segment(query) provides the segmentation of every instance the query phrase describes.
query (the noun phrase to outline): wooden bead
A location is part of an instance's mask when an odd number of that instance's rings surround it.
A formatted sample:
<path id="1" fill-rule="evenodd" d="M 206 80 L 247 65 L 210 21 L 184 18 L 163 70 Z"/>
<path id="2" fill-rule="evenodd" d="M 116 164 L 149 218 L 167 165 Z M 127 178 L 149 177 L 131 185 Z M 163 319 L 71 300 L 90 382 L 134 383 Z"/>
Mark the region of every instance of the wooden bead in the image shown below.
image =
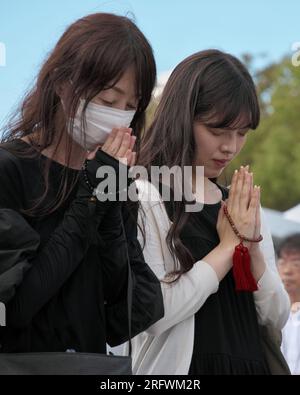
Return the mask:
<path id="1" fill-rule="evenodd" d="M 225 204 L 223 207 L 223 210 L 234 232 L 241 241 L 241 244 L 243 241 L 254 242 L 259 242 L 264 239 L 263 238 L 261 234 L 258 239 L 251 239 L 246 237 L 239 233 L 229 213 L 228 212 L 227 207 Z M 244 248 L 246 248 L 245 246 Z"/>

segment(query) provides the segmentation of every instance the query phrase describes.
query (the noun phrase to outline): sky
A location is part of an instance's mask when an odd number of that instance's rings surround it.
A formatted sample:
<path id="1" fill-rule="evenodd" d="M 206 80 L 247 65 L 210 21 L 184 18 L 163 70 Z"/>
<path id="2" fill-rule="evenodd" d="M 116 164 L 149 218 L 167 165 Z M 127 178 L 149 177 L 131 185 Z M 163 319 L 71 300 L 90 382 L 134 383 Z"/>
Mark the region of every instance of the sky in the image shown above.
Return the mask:
<path id="1" fill-rule="evenodd" d="M 177 64 L 187 56 L 202 49 L 216 48 L 229 52 L 239 57 L 246 52 L 256 56 L 255 67 L 260 68 L 271 62 L 280 60 L 284 55 L 292 55 L 292 44 L 300 41 L 299 17 L 300 13 L 300 0 L 251 0 L 246 1 L 232 0 L 115 0 L 108 1 L 92 0 L 0 0 L 0 127 L 6 121 L 8 114 L 16 108 L 27 89 L 32 86 L 34 79 L 46 57 L 68 25 L 84 15 L 96 12 L 111 12 L 131 16 L 144 33 L 153 47 L 160 79 L 164 78 Z"/>

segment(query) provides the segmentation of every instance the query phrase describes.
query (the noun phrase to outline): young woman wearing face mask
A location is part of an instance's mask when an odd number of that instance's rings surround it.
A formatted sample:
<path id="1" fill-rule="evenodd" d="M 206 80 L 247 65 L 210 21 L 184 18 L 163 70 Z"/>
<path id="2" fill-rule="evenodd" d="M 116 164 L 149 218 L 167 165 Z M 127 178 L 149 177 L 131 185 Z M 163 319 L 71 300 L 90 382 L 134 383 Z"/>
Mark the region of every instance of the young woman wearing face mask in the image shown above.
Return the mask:
<path id="1" fill-rule="evenodd" d="M 127 18 L 114 15 L 97 13 L 80 19 L 67 29 L 42 67 L 34 87 L 24 100 L 18 118 L 7 129 L 3 137 L 0 152 L 0 216 L 1 250 L 0 256 L 1 302 L 6 303 L 6 327 L 1 327 L 0 338 L 1 352 L 18 352 L 51 351 L 106 352 L 106 342 L 113 346 L 123 342 L 128 338 L 127 303 L 127 250 L 129 257 L 133 281 L 132 336 L 143 330 L 163 316 L 163 306 L 159 282 L 144 260 L 136 236 L 136 207 L 129 209 L 123 202 L 96 199 L 94 195 L 95 188 L 101 180 L 96 178 L 97 169 L 108 165 L 118 172 L 120 163 L 128 169 L 135 162 L 136 140 L 144 125 L 145 110 L 150 100 L 156 74 L 155 63 L 150 45 L 134 23 Z"/>
<path id="2" fill-rule="evenodd" d="M 133 340 L 133 365 L 135 374 L 270 374 L 260 340 L 259 324 L 268 324 L 280 330 L 287 319 L 289 302 L 275 267 L 273 246 L 270 234 L 260 212 L 260 189 L 253 186 L 253 177 L 248 167 L 242 168 L 234 174 L 230 190 L 215 181 L 243 147 L 250 129 L 255 129 L 259 122 L 259 106 L 253 82 L 245 67 L 234 56 L 215 50 L 207 50 L 193 55 L 181 62 L 172 73 L 165 87 L 153 122 L 142 143 L 140 163 L 150 169 L 151 165 L 172 167 L 179 166 L 183 172 L 184 166 L 192 166 L 191 186 L 199 208 L 203 204 L 202 210 L 191 212 L 186 210 L 187 202 L 183 199 L 175 200 L 175 188 L 163 178 L 156 184 L 143 180 L 137 180 L 142 209 L 138 218 L 145 231 L 144 257 L 161 281 L 165 311 L 164 317 Z M 235 249 L 241 243 L 224 212 L 225 205 L 233 223 L 240 234 L 252 241 L 242 241 L 248 252 Z M 245 266 L 250 255 L 251 265 L 239 272 L 241 261 Z M 163 192 L 171 186 L 171 200 L 163 196 Z M 202 166 L 205 174 L 197 173 L 196 166 Z M 260 233 L 264 239 L 258 244 Z M 141 243 L 144 237 L 140 234 Z"/>

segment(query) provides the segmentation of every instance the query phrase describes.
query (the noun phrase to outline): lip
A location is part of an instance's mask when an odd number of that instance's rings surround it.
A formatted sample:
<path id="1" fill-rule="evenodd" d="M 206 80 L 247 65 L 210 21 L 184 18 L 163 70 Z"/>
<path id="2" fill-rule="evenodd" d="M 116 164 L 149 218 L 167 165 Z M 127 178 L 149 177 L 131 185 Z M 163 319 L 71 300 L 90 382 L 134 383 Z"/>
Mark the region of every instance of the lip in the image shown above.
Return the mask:
<path id="1" fill-rule="evenodd" d="M 218 166 L 219 167 L 224 167 L 231 161 L 229 160 L 221 160 L 213 159 L 213 160 Z"/>
<path id="2" fill-rule="evenodd" d="M 283 279 L 283 282 L 284 286 L 289 287 L 294 285 L 294 281 L 290 280 L 287 280 Z"/>

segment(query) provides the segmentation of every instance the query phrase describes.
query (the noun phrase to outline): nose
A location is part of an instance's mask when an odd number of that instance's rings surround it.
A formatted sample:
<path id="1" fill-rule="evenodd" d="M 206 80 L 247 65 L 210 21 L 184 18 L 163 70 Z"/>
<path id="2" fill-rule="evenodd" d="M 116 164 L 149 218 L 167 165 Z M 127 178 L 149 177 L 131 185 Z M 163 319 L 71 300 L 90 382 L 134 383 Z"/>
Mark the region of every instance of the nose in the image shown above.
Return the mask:
<path id="1" fill-rule="evenodd" d="M 291 265 L 287 264 L 285 265 L 284 266 L 282 270 L 282 273 L 285 275 L 289 275 L 293 272 L 292 271 Z"/>
<path id="2" fill-rule="evenodd" d="M 236 133 L 228 132 L 226 133 L 224 133 L 224 141 L 222 141 L 221 150 L 221 152 L 225 153 L 228 155 L 233 155 L 236 153 L 237 149 L 237 137 Z"/>

